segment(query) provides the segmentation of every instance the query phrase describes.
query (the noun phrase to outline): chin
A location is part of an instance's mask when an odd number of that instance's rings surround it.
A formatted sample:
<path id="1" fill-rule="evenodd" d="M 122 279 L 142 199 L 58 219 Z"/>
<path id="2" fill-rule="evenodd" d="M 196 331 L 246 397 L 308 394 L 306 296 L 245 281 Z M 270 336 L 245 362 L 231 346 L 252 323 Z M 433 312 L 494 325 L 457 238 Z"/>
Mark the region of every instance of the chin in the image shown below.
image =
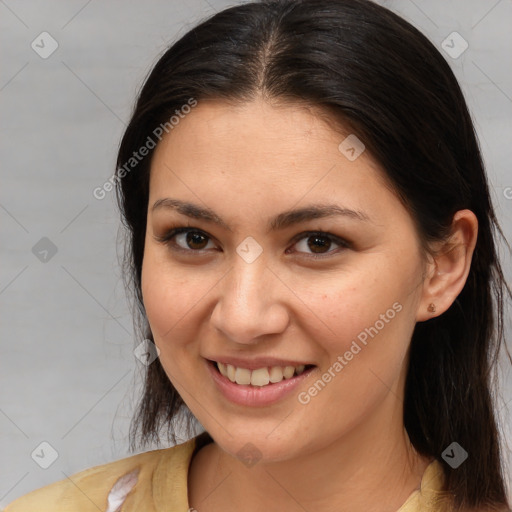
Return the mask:
<path id="1" fill-rule="evenodd" d="M 231 456 L 239 460 L 245 465 L 249 467 L 261 462 L 268 463 L 284 461 L 294 458 L 295 454 L 302 451 L 295 436 L 283 436 L 268 434 L 266 430 L 249 428 L 243 429 L 243 433 L 233 431 L 227 432 L 221 429 L 221 432 L 215 431 L 208 431 L 219 447 Z"/>

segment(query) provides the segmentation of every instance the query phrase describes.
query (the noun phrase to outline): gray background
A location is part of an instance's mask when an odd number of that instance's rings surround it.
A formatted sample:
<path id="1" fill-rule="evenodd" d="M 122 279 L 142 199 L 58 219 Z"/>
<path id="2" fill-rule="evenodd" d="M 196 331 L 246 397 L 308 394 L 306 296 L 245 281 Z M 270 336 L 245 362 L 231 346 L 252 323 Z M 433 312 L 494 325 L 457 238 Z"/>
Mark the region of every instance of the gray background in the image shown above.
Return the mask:
<path id="1" fill-rule="evenodd" d="M 102 201 L 93 198 L 92 189 L 103 184 L 113 171 L 117 146 L 143 78 L 167 45 L 207 15 L 233 4 L 219 0 L 171 1 L 28 1 L 0 0 L 1 102 L 0 148 L 3 166 L 0 202 L 2 261 L 0 268 L 1 333 L 0 440 L 0 507 L 28 491 L 64 478 L 79 470 L 129 455 L 127 437 L 129 418 L 139 391 L 143 366 L 132 353 L 139 340 L 134 340 L 130 310 L 126 301 L 116 252 L 121 250 L 116 238 L 119 223 L 112 192 Z M 462 85 L 474 117 L 488 171 L 495 205 L 507 239 L 512 234 L 512 177 L 510 173 L 512 130 L 512 89 L 510 64 L 512 0 L 398 0 L 380 2 L 403 16 L 430 37 L 451 64 Z M 498 406 L 511 453 L 510 409 L 512 405 L 512 374 L 507 369 Z M 456 60 L 443 52 L 442 41 L 455 30 L 469 43 L 469 48 Z M 60 45 L 53 54 L 44 60 L 30 46 L 46 30 Z M 58 250 L 45 255 L 36 244 L 46 236 Z M 50 461 L 52 450 L 39 443 L 48 442 L 59 456 L 47 470 L 37 465 Z M 504 252 L 504 263 L 510 283 L 510 257 Z M 510 333 L 510 303 L 507 327 Z"/>

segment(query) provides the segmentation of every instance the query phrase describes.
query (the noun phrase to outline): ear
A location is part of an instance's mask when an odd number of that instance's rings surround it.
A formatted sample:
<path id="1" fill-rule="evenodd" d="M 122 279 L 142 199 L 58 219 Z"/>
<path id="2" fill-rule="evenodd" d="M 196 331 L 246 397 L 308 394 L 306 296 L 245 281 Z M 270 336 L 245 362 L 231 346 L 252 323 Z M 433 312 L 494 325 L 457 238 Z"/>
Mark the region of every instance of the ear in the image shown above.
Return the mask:
<path id="1" fill-rule="evenodd" d="M 451 234 L 447 240 L 439 243 L 434 249 L 431 259 L 427 265 L 426 276 L 423 282 L 423 289 L 416 316 L 416 321 L 424 321 L 442 314 L 450 307 L 462 290 L 464 286 L 469 273 L 473 254 L 476 243 L 478 231 L 478 220 L 472 211 L 465 209 L 455 213 L 452 221 Z M 435 312 L 431 312 L 428 308 L 430 304 L 435 304 Z"/>

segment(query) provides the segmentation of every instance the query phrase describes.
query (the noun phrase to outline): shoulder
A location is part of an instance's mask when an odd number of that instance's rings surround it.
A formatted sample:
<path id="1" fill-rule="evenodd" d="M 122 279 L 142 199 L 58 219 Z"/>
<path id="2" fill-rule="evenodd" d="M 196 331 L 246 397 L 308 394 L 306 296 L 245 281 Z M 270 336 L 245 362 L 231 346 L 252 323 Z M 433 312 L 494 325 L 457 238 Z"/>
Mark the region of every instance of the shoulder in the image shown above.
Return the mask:
<path id="1" fill-rule="evenodd" d="M 3 512 L 30 512 L 34 511 L 43 512 L 56 512 L 74 510 L 79 510 L 83 512 L 90 512 L 106 511 L 108 507 L 108 496 L 114 485 L 125 476 L 131 474 L 137 475 L 137 490 L 152 485 L 154 472 L 163 465 L 168 465 L 171 460 L 177 462 L 179 471 L 188 468 L 187 462 L 195 445 L 195 438 L 170 448 L 150 451 L 84 470 L 57 482 L 31 492 L 17 499 L 5 508 Z"/>
<path id="2" fill-rule="evenodd" d="M 413 491 L 406 501 L 397 512 L 444 512 L 452 508 L 446 509 L 448 505 L 446 498 L 446 494 L 443 490 L 444 486 L 444 474 L 442 466 L 439 461 L 433 459 L 424 471 L 421 481 L 420 486 L 417 490 Z"/>

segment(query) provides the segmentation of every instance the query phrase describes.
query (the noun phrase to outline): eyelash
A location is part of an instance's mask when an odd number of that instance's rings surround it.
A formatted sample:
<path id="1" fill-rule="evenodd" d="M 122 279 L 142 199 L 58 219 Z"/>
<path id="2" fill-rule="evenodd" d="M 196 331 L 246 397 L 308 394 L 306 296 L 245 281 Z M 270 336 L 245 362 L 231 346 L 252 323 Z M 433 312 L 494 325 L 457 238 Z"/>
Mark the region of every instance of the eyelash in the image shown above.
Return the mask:
<path id="1" fill-rule="evenodd" d="M 320 259 L 328 257 L 341 251 L 339 250 L 350 248 L 351 244 L 347 241 L 333 234 L 320 231 L 307 231 L 296 235 L 291 242 L 294 246 L 301 240 L 309 238 L 313 236 L 317 236 L 328 239 L 341 247 L 336 250 L 330 250 L 326 253 L 310 253 L 300 252 L 300 254 L 306 255 L 307 258 L 316 259 Z M 185 253 L 198 253 L 200 256 L 211 249 L 185 249 L 174 244 L 172 239 L 179 234 L 189 232 L 201 234 L 209 240 L 214 240 L 207 233 L 199 229 L 190 226 L 188 227 L 178 227 L 169 229 L 163 236 L 155 236 L 155 240 L 168 246 L 173 250 Z"/>

